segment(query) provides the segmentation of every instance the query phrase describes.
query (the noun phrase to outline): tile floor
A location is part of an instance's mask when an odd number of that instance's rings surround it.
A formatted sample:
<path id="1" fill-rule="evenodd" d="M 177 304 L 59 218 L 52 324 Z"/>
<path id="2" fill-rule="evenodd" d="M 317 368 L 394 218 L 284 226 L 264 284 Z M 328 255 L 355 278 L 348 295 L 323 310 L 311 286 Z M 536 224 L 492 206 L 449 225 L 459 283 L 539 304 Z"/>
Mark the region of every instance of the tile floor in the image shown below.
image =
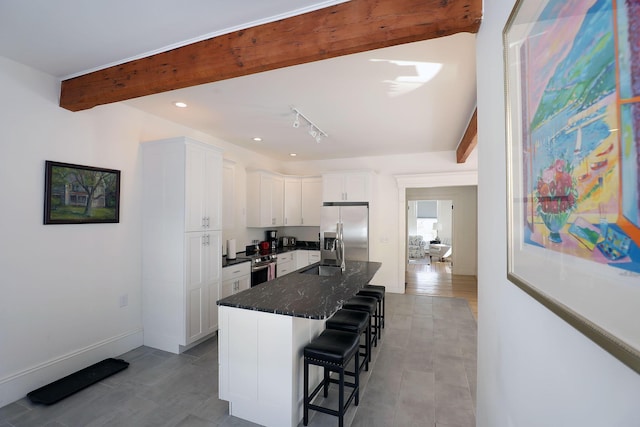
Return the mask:
<path id="1" fill-rule="evenodd" d="M 456 298 L 387 294 L 387 324 L 380 343 L 374 352 L 374 359 L 369 372 L 363 375 L 360 405 L 351 407 L 347 414 L 346 425 L 374 427 L 378 426 L 475 427 L 476 322 L 465 300 Z M 217 399 L 217 341 L 215 337 L 180 355 L 176 355 L 145 347 L 138 348 L 121 356 L 130 363 L 129 368 L 56 404 L 48 407 L 31 404 L 26 398 L 0 408 L 0 427 L 80 427 L 123 426 L 127 427 L 160 426 L 183 427 L 252 426 L 256 425 L 228 415 L 228 403 Z M 310 427 L 337 426 L 336 417 L 311 411 Z"/>

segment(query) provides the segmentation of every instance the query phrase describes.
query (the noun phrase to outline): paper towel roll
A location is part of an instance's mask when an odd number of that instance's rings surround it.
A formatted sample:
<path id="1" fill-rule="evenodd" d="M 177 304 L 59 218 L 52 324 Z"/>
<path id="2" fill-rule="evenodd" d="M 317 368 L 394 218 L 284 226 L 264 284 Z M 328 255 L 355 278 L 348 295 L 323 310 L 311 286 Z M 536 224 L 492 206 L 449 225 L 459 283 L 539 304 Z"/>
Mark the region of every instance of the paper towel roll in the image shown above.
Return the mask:
<path id="1" fill-rule="evenodd" d="M 236 259 L 236 240 L 234 239 L 231 239 L 227 240 L 227 259 Z"/>

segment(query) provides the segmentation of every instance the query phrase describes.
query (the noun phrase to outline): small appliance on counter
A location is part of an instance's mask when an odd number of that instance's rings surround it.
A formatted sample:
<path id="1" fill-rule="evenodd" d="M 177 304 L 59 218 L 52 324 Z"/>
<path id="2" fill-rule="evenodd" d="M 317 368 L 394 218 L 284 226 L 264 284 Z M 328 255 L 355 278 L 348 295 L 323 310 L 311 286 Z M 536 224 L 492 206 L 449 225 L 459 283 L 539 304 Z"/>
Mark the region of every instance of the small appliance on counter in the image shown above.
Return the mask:
<path id="1" fill-rule="evenodd" d="M 284 236 L 280 238 L 280 246 L 283 247 L 295 247 L 296 245 L 296 237 Z"/>
<path id="2" fill-rule="evenodd" d="M 266 239 L 265 239 L 269 244 L 269 249 L 272 251 L 276 251 L 278 245 L 277 230 L 266 230 L 265 235 L 266 233 Z"/>

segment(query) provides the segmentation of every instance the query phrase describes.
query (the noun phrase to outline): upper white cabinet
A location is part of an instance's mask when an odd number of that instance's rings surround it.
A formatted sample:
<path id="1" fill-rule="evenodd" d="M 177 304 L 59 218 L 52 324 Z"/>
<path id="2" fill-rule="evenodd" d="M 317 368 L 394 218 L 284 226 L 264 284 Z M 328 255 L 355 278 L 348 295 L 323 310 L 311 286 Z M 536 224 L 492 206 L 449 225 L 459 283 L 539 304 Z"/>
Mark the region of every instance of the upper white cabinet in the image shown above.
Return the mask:
<path id="1" fill-rule="evenodd" d="M 183 137 L 142 144 L 143 183 L 142 196 L 142 308 L 145 345 L 178 354 L 183 348 L 217 330 L 217 302 L 221 278 L 221 208 L 222 178 L 222 153 L 218 148 Z"/>
<path id="2" fill-rule="evenodd" d="M 247 227 L 259 227 L 284 226 L 284 180 L 282 176 L 264 171 L 247 171 Z"/>
<path id="3" fill-rule="evenodd" d="M 373 182 L 373 174 L 370 172 L 346 172 L 342 173 L 331 173 L 323 174 L 322 180 L 323 198 L 323 202 L 340 202 L 344 201 L 363 202 L 368 202 L 371 198 Z"/>
<path id="4" fill-rule="evenodd" d="M 285 177 L 284 182 L 284 226 L 320 226 L 320 215 L 322 203 L 322 181 L 320 177 Z"/>
<path id="5" fill-rule="evenodd" d="M 285 177 L 284 182 L 284 226 L 298 226 L 302 225 L 302 182 L 300 178 L 294 177 Z"/>
<path id="6" fill-rule="evenodd" d="M 320 226 L 321 211 L 322 203 L 322 190 L 323 186 L 321 177 L 306 177 L 301 179 L 301 188 L 302 196 L 301 205 L 302 221 L 301 225 L 306 226 Z"/>
<path id="7" fill-rule="evenodd" d="M 224 158 L 223 165 L 222 206 L 222 228 L 226 230 L 231 230 L 235 228 L 236 224 L 235 217 L 236 217 L 235 180 L 235 162 L 225 159 Z"/>
<path id="8" fill-rule="evenodd" d="M 222 191 L 212 191 L 212 188 L 221 188 L 222 156 L 220 152 L 199 144 L 186 144 L 185 187 L 185 201 L 186 205 L 185 214 L 185 231 L 220 230 L 222 225 L 221 204 Z"/>

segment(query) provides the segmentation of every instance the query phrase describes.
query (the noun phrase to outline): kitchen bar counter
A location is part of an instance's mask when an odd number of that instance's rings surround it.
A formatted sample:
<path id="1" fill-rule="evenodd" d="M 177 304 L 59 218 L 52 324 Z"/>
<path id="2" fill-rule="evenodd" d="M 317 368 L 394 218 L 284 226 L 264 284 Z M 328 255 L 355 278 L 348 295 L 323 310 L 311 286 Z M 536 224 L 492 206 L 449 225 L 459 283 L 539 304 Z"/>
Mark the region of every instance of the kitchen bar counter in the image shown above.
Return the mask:
<path id="1" fill-rule="evenodd" d="M 381 266 L 378 262 L 347 261 L 345 273 L 328 276 L 306 274 L 301 272 L 318 265 L 312 265 L 231 296 L 219 301 L 219 398 L 228 401 L 231 415 L 268 427 L 298 426 L 302 419 L 303 381 L 303 348 L 324 330 L 325 320 L 338 310 L 344 302 L 370 281 Z M 311 366 L 309 375 L 311 389 L 322 379 L 322 368 Z"/>
<path id="2" fill-rule="evenodd" d="M 332 276 L 321 276 L 301 273 L 297 271 L 218 301 L 218 305 L 312 319 L 326 319 L 338 310 L 345 301 L 355 295 L 364 285 L 368 284 L 382 264 L 377 262 L 347 261 L 345 273 L 338 273 Z M 306 267 L 300 270 L 312 269 L 314 265 Z"/>

